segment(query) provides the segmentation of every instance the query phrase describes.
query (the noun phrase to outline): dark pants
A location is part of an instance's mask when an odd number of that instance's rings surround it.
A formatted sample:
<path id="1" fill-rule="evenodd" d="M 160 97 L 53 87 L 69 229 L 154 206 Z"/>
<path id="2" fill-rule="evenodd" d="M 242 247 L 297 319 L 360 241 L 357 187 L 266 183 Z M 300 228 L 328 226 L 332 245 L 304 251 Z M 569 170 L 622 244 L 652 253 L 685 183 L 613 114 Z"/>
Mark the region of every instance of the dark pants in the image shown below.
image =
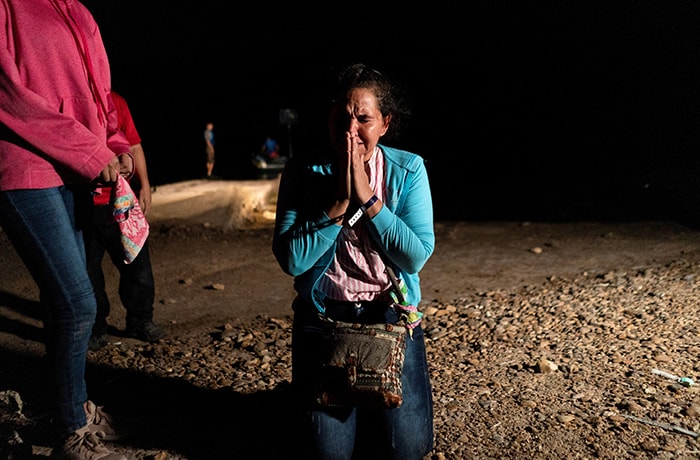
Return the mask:
<path id="1" fill-rule="evenodd" d="M 103 256 L 106 251 L 112 262 L 120 273 L 119 286 L 119 297 L 126 310 L 126 324 L 128 328 L 153 319 L 155 289 L 148 244 L 148 240 L 143 246 L 139 254 L 131 264 L 126 264 L 118 225 L 112 218 L 110 206 L 98 206 L 94 208 L 93 225 L 85 231 L 86 243 L 88 272 L 94 289 L 97 302 L 97 312 L 92 335 L 104 335 L 107 331 L 107 318 L 110 312 L 110 303 L 105 288 L 105 281 L 102 265 Z"/>

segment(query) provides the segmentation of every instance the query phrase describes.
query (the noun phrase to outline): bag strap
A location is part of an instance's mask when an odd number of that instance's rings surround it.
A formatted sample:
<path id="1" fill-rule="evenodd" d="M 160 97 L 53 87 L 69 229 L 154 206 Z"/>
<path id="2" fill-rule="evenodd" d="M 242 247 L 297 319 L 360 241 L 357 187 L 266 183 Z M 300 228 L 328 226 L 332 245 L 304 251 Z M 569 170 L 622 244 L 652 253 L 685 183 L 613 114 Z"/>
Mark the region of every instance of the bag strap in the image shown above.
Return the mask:
<path id="1" fill-rule="evenodd" d="M 392 285 L 394 294 L 396 295 L 398 304 L 402 305 L 406 303 L 406 296 L 407 292 L 404 284 L 398 280 L 392 267 L 387 264 L 386 267 L 386 272 L 388 275 Z"/>
<path id="2" fill-rule="evenodd" d="M 385 258 L 386 272 L 388 275 L 392 285 L 391 295 L 398 309 L 400 309 L 400 323 L 403 323 L 408 328 L 410 333 L 422 321 L 423 313 L 419 311 L 416 306 L 410 305 L 406 298 L 407 292 L 407 288 L 404 282 L 397 277 L 391 265 L 387 263 Z"/>

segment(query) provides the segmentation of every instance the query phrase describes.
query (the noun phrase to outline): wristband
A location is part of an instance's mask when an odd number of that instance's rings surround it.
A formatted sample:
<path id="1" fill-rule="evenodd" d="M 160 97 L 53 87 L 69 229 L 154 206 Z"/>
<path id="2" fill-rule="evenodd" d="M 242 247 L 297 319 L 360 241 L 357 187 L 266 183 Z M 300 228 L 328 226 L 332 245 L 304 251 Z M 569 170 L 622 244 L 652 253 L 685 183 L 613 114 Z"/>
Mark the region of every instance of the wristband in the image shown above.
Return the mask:
<path id="1" fill-rule="evenodd" d="M 378 201 L 378 197 L 375 195 L 373 195 L 367 202 L 360 207 L 360 209 L 364 212 Z"/>
<path id="2" fill-rule="evenodd" d="M 348 221 L 349 226 L 352 227 L 361 217 L 367 210 L 371 206 L 378 201 L 378 197 L 374 194 L 366 203 L 360 206 L 356 212 Z"/>
<path id="3" fill-rule="evenodd" d="M 351 228 L 358 221 L 363 214 L 363 212 L 362 208 L 358 208 L 356 212 L 348 221 L 348 224 Z"/>

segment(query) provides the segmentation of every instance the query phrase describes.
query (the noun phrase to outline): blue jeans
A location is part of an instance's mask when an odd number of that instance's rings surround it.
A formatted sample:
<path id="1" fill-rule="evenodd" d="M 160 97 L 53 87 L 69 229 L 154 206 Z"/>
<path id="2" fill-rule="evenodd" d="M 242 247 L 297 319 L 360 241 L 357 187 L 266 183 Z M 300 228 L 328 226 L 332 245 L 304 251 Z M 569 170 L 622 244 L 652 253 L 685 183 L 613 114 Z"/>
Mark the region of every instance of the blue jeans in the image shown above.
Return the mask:
<path id="1" fill-rule="evenodd" d="M 395 409 L 339 408 L 320 409 L 314 406 L 306 396 L 315 389 L 320 345 L 320 323 L 314 310 L 296 304 L 292 337 L 292 354 L 293 370 L 292 381 L 297 391 L 303 392 L 299 399 L 310 403 L 302 403 L 301 412 L 302 434 L 311 446 L 307 455 L 317 459 L 349 460 L 353 458 L 373 458 L 411 460 L 420 460 L 431 451 L 433 444 L 433 401 L 428 369 L 423 330 L 419 325 L 413 332 L 413 336 L 408 338 L 402 377 L 403 401 L 400 407 Z M 378 322 L 383 320 L 370 312 L 357 310 L 353 313 L 332 311 L 328 306 L 327 315 L 337 320 L 350 321 L 352 315 L 360 314 L 353 319 L 359 322 Z M 396 322 L 395 312 L 389 309 L 385 314 L 385 319 L 390 322 Z M 365 321 L 364 314 L 369 313 Z"/>
<path id="2" fill-rule="evenodd" d="M 126 310 L 126 323 L 127 329 L 138 326 L 153 319 L 155 288 L 149 251 L 148 242 L 144 244 L 136 258 L 129 264 L 125 264 L 120 230 L 118 225 L 113 219 L 111 206 L 98 206 L 93 209 L 92 225 L 86 228 L 84 232 L 87 251 L 88 270 L 95 292 L 97 303 L 97 312 L 92 336 L 106 335 L 108 326 L 107 321 L 111 308 L 108 296 L 105 290 L 105 280 L 101 262 L 106 251 L 113 264 L 118 270 L 120 274 L 119 287 L 119 297 Z"/>
<path id="3" fill-rule="evenodd" d="M 56 427 L 59 435 L 67 435 L 85 426 L 87 422 L 83 404 L 87 401 L 85 376 L 88 341 L 95 316 L 96 304 L 94 293 L 86 268 L 86 259 L 82 235 L 77 224 L 76 211 L 76 194 L 64 187 L 34 190 L 17 190 L 0 192 L 0 224 L 38 286 L 41 303 L 45 310 L 44 320 L 46 355 L 53 383 L 51 391 L 56 407 Z"/>

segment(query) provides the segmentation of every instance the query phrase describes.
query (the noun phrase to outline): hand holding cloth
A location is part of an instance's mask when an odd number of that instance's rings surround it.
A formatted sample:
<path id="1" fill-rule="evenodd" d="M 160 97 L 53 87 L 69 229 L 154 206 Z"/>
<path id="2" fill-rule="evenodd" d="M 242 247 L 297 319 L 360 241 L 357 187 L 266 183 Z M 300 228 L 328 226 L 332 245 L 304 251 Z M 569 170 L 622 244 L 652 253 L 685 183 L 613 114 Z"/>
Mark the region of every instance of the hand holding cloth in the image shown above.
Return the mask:
<path id="1" fill-rule="evenodd" d="M 125 263 L 129 264 L 137 257 L 148 237 L 149 233 L 149 225 L 142 211 L 135 195 L 127 180 L 120 175 L 113 189 L 113 197 L 112 202 L 114 219 L 118 224 L 120 229 L 122 246 L 124 251 Z"/>

